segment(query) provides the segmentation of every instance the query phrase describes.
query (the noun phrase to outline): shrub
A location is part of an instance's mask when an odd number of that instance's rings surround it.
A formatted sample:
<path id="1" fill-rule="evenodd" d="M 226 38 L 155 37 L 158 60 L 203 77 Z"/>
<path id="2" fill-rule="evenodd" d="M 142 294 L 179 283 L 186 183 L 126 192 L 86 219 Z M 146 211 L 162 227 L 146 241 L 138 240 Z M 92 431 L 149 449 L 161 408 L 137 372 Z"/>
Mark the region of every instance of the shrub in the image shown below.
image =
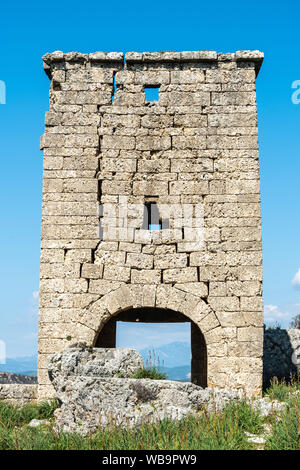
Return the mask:
<path id="1" fill-rule="evenodd" d="M 296 375 L 298 376 L 291 375 L 289 381 L 283 380 L 279 381 L 277 377 L 274 377 L 271 381 L 270 387 L 266 390 L 265 394 L 272 400 L 285 401 L 289 398 L 290 394 L 300 389 L 300 374 Z"/>
<path id="2" fill-rule="evenodd" d="M 163 380 L 167 379 L 167 374 L 161 371 L 155 367 L 145 368 L 146 367 L 142 367 L 138 369 L 132 374 L 131 378 L 139 379 L 148 378 L 154 380 Z"/>

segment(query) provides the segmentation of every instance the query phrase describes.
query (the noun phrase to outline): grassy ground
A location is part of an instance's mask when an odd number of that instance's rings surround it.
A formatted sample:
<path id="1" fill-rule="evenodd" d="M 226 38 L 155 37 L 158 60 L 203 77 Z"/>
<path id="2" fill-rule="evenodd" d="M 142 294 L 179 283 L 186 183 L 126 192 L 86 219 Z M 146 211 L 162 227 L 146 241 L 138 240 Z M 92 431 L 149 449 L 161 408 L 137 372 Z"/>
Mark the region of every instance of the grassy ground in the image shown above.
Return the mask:
<path id="1" fill-rule="evenodd" d="M 285 402 L 286 406 L 282 412 L 278 416 L 275 414 L 270 416 L 267 420 L 271 430 L 266 439 L 265 449 L 278 450 L 300 450 L 300 374 L 297 379 L 291 378 L 290 383 L 278 382 L 278 380 L 274 379 L 270 387 L 266 392 L 266 394 L 270 399 Z"/>
<path id="2" fill-rule="evenodd" d="M 245 432 L 264 437 L 265 441 L 264 448 L 285 450 L 290 449 L 300 449 L 299 435 L 300 401 L 300 380 L 294 380 L 293 384 L 288 385 L 274 381 L 266 393 L 270 398 L 280 400 L 288 403 L 283 411 L 264 418 L 248 403 L 244 402 L 232 403 L 222 412 L 213 414 L 203 413 L 197 417 L 188 417 L 178 422 L 165 420 L 156 425 L 145 424 L 134 430 L 117 428 L 108 431 L 100 430 L 91 436 L 83 437 L 77 434 L 55 433 L 52 429 L 52 425 L 42 425 L 37 428 L 28 428 L 28 423 L 35 418 L 53 421 L 53 413 L 57 405 L 56 402 L 46 403 L 37 405 L 29 404 L 19 408 L 13 406 L 7 403 L 0 402 L 0 450 L 11 449 L 21 450 L 52 449 L 62 450 L 73 449 L 93 449 L 120 450 L 139 449 L 176 450 L 227 449 L 234 450 L 263 448 L 262 446 L 249 441 Z"/>

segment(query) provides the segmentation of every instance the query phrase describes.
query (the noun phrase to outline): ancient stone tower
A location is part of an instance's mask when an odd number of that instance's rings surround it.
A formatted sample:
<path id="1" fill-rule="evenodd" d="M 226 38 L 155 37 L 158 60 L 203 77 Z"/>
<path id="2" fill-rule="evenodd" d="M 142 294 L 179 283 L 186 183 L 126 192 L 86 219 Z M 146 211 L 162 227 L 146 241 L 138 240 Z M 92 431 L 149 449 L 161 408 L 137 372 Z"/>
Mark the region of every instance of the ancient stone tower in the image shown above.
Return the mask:
<path id="1" fill-rule="evenodd" d="M 128 53 L 95 53 L 87 54 L 54 52 L 43 57 L 45 70 L 51 80 L 50 111 L 46 115 L 46 126 L 41 145 L 44 155 L 39 337 L 39 397 L 44 398 L 53 395 L 46 368 L 48 354 L 58 351 L 78 341 L 104 347 L 114 347 L 117 321 L 166 322 L 191 322 L 192 380 L 200 385 L 242 390 L 251 395 L 261 392 L 263 332 L 261 225 L 255 80 L 264 56 L 259 51 L 241 51 L 231 54 L 221 54 L 211 51 L 186 52 Z M 145 95 L 146 88 L 157 88 L 158 98 L 149 102 Z"/>

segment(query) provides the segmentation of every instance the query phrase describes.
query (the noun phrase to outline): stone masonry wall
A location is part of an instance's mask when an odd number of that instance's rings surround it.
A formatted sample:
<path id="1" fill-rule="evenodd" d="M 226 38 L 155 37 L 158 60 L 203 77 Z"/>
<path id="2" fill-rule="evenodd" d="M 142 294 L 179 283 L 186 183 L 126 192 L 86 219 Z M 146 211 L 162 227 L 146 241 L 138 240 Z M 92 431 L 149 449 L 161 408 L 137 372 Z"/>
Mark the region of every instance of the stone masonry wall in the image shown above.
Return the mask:
<path id="1" fill-rule="evenodd" d="M 206 340 L 208 359 L 208 386 L 244 390 L 248 395 L 261 392 L 263 331 L 261 224 L 255 79 L 264 56 L 259 51 L 241 51 L 231 54 L 219 54 L 213 51 L 146 53 L 128 52 L 124 58 L 122 53 L 63 53 L 58 51 L 43 57 L 45 70 L 51 80 L 50 95 L 50 110 L 46 115 L 45 133 L 40 141 L 44 156 L 39 335 L 39 399 L 53 395 L 46 368 L 48 354 L 60 351 L 76 340 L 94 345 L 99 332 L 109 318 L 122 310 L 138 307 L 169 308 L 184 314 L 199 326 Z M 157 203 L 163 230 L 151 231 L 143 226 L 145 203 Z M 159 101 L 146 102 L 144 87 L 159 87 Z"/>
<path id="2" fill-rule="evenodd" d="M 11 403 L 15 405 L 24 405 L 24 404 L 37 401 L 38 391 L 38 386 L 34 384 L 30 385 L 20 384 L 0 384 L 0 401 L 6 401 Z"/>

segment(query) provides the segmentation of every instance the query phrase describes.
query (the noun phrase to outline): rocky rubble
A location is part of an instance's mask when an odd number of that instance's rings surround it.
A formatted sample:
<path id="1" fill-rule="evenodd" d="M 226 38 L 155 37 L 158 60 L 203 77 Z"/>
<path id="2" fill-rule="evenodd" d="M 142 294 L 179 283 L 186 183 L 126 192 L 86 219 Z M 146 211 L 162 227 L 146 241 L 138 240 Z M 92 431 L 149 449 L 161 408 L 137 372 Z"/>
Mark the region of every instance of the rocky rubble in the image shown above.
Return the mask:
<path id="1" fill-rule="evenodd" d="M 37 382 L 37 377 L 24 375 L 23 374 L 19 374 L 4 372 L 0 372 L 0 384 L 36 384 Z"/>
<path id="2" fill-rule="evenodd" d="M 220 411 L 232 400 L 238 399 L 237 395 L 233 392 L 208 388 L 204 389 L 191 383 L 183 383 L 166 380 L 134 379 L 127 377 L 135 370 L 141 367 L 143 360 L 137 351 L 129 349 L 112 349 L 100 348 L 88 349 L 81 346 L 75 346 L 52 356 L 49 365 L 49 376 L 55 388 L 61 407 L 55 411 L 56 423 L 56 429 L 68 432 L 76 431 L 82 434 L 94 433 L 100 426 L 119 425 L 132 427 L 147 422 L 156 422 L 165 418 L 178 419 L 190 414 L 197 414 L 203 409 Z M 113 365 L 111 370 L 108 364 L 110 360 Z"/>

